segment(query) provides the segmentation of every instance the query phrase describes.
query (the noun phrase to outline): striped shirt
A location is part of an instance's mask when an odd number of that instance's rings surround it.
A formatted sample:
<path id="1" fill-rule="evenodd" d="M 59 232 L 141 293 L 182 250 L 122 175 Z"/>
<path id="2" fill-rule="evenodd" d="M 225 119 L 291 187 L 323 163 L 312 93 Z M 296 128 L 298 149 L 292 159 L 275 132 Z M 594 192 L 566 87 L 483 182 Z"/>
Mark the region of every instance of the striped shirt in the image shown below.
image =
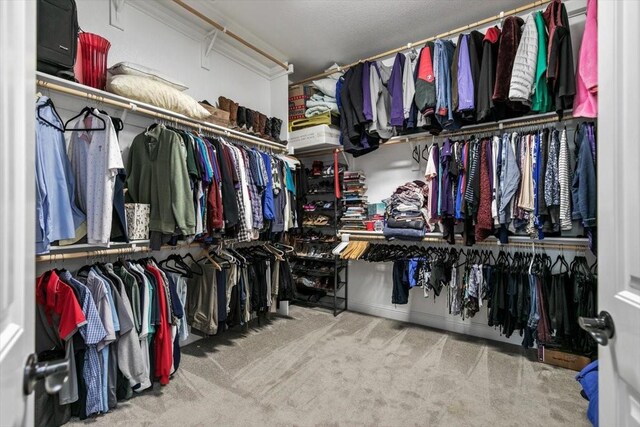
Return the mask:
<path id="1" fill-rule="evenodd" d="M 560 222 L 561 230 L 567 231 L 572 229 L 570 197 L 570 189 L 569 184 L 570 180 L 569 173 L 569 150 L 567 140 L 566 130 L 563 130 L 561 134 L 560 143 L 560 148 L 558 164 L 560 189 Z"/>

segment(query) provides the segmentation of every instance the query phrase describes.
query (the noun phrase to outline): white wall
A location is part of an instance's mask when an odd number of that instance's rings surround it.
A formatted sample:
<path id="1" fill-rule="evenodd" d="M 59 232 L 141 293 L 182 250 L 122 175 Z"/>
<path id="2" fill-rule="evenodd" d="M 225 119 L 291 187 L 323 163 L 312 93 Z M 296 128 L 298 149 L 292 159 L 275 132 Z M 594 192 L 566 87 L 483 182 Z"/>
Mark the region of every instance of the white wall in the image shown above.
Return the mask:
<path id="1" fill-rule="evenodd" d="M 487 310 L 484 306 L 475 317 L 463 320 L 448 313 L 446 288 L 434 302 L 433 295 L 425 299 L 420 289 L 411 290 L 408 305 L 391 305 L 392 285 L 392 263 L 371 263 L 363 261 L 351 261 L 349 273 L 349 309 L 355 311 L 393 319 L 415 323 L 442 329 L 520 345 L 522 338 L 516 334 L 509 339 L 501 335 L 499 331 L 487 325 Z M 397 186 L 412 180 L 424 180 L 425 160 L 418 164 L 412 159 L 411 144 L 405 143 L 380 148 L 376 151 L 355 159 L 350 157 L 350 169 L 364 171 L 366 176 L 368 203 L 380 202 L 389 196 Z M 574 53 L 574 63 L 577 59 L 585 18 L 583 13 L 570 18 Z M 572 10 L 586 6 L 586 0 L 570 0 L 565 2 L 570 15 Z M 568 126 L 570 144 L 572 144 L 575 123 Z M 419 142 L 421 151 L 425 144 L 430 144 L 435 140 L 430 137 Z M 554 259 L 558 255 L 558 251 L 545 251 Z M 565 250 L 565 256 L 570 260 L 576 254 Z M 573 235 L 579 235 L 582 230 L 574 226 Z M 593 263 L 593 257 L 588 256 L 589 261 Z M 443 138 L 434 138 L 439 142 Z M 572 153 L 573 145 L 569 145 Z M 480 249 L 488 249 L 485 245 Z"/>
<path id="2" fill-rule="evenodd" d="M 125 3 L 124 10 L 120 15 L 124 31 L 109 25 L 109 0 L 77 0 L 78 19 L 81 30 L 98 34 L 112 42 L 108 57 L 109 66 L 121 61 L 135 62 L 155 69 L 184 83 L 189 87 L 187 93 L 199 101 L 206 99 L 214 105 L 220 95 L 225 96 L 249 108 L 260 111 L 269 116 L 276 115 L 286 121 L 287 102 L 288 92 L 286 86 L 282 87 L 278 78 L 274 80 L 274 88 L 269 78 L 213 50 L 210 53 L 210 71 L 201 67 L 201 48 L 202 40 L 195 30 L 190 34 L 180 29 L 172 22 L 162 22 L 156 17 L 143 12 L 132 4 Z"/>

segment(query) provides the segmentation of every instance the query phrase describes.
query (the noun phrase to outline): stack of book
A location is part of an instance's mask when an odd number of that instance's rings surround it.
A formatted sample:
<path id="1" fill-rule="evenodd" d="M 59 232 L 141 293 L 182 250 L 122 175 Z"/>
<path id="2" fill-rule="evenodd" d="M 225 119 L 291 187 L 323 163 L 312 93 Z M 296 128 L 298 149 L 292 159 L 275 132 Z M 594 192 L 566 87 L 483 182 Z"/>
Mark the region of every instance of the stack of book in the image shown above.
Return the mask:
<path id="1" fill-rule="evenodd" d="M 368 216 L 367 205 L 367 201 L 365 179 L 365 174 L 361 171 L 345 171 L 343 179 L 344 188 L 343 195 L 343 215 L 341 219 L 342 223 L 342 228 L 346 230 L 366 230 L 365 222 Z"/>

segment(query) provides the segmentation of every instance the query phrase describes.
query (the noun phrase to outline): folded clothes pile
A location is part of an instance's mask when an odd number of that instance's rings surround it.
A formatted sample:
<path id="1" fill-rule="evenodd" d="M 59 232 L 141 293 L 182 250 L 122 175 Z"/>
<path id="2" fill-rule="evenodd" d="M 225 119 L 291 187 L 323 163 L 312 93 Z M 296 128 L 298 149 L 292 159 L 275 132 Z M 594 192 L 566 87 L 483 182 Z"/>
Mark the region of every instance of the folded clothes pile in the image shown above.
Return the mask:
<path id="1" fill-rule="evenodd" d="M 426 215 L 428 207 L 427 203 L 428 187 L 423 181 L 408 182 L 398 187 L 391 196 L 383 201 L 386 205 L 385 216 L 384 236 L 388 239 L 415 240 L 421 240 L 425 235 Z"/>
<path id="2" fill-rule="evenodd" d="M 306 102 L 307 110 L 305 111 L 305 115 L 307 118 L 324 113 L 330 111 L 334 114 L 339 114 L 336 98 L 322 93 L 316 93 L 310 97 L 310 99 Z"/>
<path id="3" fill-rule="evenodd" d="M 367 218 L 367 202 L 365 176 L 364 172 L 360 171 L 345 171 L 343 181 L 344 186 L 343 195 L 344 212 L 342 218 L 342 228 L 346 230 L 366 230 L 364 222 Z"/>

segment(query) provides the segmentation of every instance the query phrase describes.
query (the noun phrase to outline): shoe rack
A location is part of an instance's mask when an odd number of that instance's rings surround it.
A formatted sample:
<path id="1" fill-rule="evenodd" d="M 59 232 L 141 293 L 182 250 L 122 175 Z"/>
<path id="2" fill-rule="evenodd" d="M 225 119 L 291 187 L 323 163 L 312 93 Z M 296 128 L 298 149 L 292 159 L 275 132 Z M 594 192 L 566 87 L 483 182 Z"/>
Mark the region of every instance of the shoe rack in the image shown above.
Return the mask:
<path id="1" fill-rule="evenodd" d="M 296 252 L 290 257 L 293 261 L 292 267 L 297 293 L 296 302 L 305 305 L 321 307 L 331 309 L 335 317 L 347 309 L 348 263 L 331 253 L 338 242 L 337 234 L 340 228 L 343 211 L 343 200 L 336 197 L 335 184 L 335 177 L 333 173 L 328 174 L 324 169 L 321 174 L 308 176 L 307 204 L 305 208 L 303 219 L 302 234 L 297 236 L 295 246 Z M 338 171 L 340 189 L 344 189 L 344 171 Z"/>

